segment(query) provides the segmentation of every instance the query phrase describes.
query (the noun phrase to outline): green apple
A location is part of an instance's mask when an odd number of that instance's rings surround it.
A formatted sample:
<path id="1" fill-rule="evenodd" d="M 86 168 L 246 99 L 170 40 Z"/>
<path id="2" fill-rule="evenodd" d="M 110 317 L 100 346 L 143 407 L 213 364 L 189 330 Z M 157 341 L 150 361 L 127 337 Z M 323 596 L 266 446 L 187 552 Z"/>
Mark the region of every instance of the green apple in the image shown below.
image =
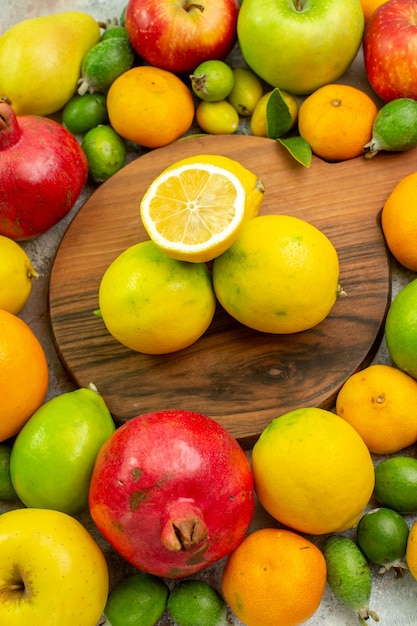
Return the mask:
<path id="1" fill-rule="evenodd" d="M 58 511 L 39 509 L 17 509 L 0 515 L 0 625 L 5 626 L 93 626 L 100 620 L 107 600 L 109 585 L 109 572 L 103 552 L 83 525 L 74 518 Z"/>
<path id="2" fill-rule="evenodd" d="M 20 500 L 28 507 L 55 509 L 71 515 L 80 513 L 88 508 L 88 495 L 91 476 L 98 451 L 104 442 L 115 431 L 115 424 L 103 399 L 97 391 L 86 388 L 56 396 L 47 402 L 38 409 L 20 431 L 13 445 L 10 460 L 10 475 L 13 486 Z"/>
<path id="3" fill-rule="evenodd" d="M 10 461 L 12 446 L 9 442 L 2 442 L 0 445 L 0 500 L 17 500 L 18 497 L 11 482 L 10 471 Z"/>
<path id="4" fill-rule="evenodd" d="M 325 84 L 334 82 L 342 76 L 354 59 L 360 47 L 364 30 L 364 17 L 360 0 L 244 0 L 239 12 L 237 27 L 238 40 L 243 57 L 251 69 L 269 84 L 297 95 L 309 94 Z"/>

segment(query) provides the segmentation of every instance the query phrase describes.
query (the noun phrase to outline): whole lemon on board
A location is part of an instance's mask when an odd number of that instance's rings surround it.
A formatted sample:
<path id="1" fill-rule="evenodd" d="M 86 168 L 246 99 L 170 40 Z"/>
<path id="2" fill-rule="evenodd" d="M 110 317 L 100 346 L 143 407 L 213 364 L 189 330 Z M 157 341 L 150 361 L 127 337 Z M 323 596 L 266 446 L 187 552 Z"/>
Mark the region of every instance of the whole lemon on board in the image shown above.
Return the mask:
<path id="1" fill-rule="evenodd" d="M 330 411 L 314 407 L 297 409 L 275 418 L 264 430 L 253 448 L 252 461 L 256 492 L 262 506 L 277 520 L 290 528 L 309 534 L 323 534 L 348 530 L 356 524 L 372 495 L 375 480 L 373 462 L 369 451 L 362 439 L 352 426 Z"/>
<path id="2" fill-rule="evenodd" d="M 109 333 L 122 344 L 133 350 L 148 354 L 163 354 L 173 352 L 189 346 L 202 336 L 213 319 L 216 304 L 209 271 L 205 264 L 189 263 L 170 258 L 151 241 L 144 241 L 128 248 L 117 257 L 106 270 L 102 278 L 99 289 L 99 304 L 101 316 Z"/>
<path id="3" fill-rule="evenodd" d="M 38 275 L 25 251 L 18 243 L 6 236 L 0 235 L 0 308 L 15 314 L 17 314 L 22 310 L 29 298 L 32 290 L 33 279 L 38 277 Z"/>
<path id="4" fill-rule="evenodd" d="M 281 215 L 262 215 L 254 218 L 244 223 L 235 242 L 222 254 L 215 259 L 213 266 L 213 286 L 219 302 L 230 315 L 246 326 L 262 332 L 277 333 L 294 333 L 312 328 L 325 319 L 335 303 L 339 290 L 339 265 L 337 251 L 324 233 L 311 224 L 297 217 Z"/>
<path id="5" fill-rule="evenodd" d="M 100 27 L 94 18 L 82 11 L 67 11 L 50 15 L 23 20 L 10 28 L 0 37 L 0 97 L 7 97 L 17 115 L 38 115 L 45 116 L 60 110 L 74 95 L 80 75 L 82 59 L 88 50 L 100 40 Z"/>

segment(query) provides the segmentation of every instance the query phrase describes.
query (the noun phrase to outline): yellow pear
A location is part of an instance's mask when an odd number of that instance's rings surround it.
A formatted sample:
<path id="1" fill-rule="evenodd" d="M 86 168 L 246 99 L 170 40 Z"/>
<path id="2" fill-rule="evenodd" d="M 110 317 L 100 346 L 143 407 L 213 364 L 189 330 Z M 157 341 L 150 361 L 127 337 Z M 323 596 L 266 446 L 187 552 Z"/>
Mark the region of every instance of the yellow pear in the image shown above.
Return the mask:
<path id="1" fill-rule="evenodd" d="M 61 109 L 75 93 L 80 76 L 82 60 L 87 51 L 100 40 L 100 27 L 96 20 L 88 14 L 78 11 L 68 11 L 42 17 L 32 18 L 20 22 L 8 29 L 0 38 L 0 97 L 7 98 L 17 115 L 49 115 Z"/>

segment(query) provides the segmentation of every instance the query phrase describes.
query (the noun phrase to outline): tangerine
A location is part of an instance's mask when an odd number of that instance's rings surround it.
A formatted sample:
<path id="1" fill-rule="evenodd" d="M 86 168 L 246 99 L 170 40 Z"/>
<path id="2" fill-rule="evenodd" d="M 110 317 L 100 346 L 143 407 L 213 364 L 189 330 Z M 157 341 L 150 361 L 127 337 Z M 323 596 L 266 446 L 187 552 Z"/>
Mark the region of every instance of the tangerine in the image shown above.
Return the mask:
<path id="1" fill-rule="evenodd" d="M 322 159 L 330 162 L 347 160 L 364 154 L 364 145 L 371 140 L 373 123 L 378 111 L 376 104 L 364 91 L 349 85 L 339 84 L 327 84 L 315 91 L 304 100 L 300 106 L 298 114 L 298 121 L 299 133 L 310 146 L 313 152 Z"/>
<path id="2" fill-rule="evenodd" d="M 370 452 L 383 455 L 397 452 L 417 441 L 417 381 L 406 373 L 390 365 L 374 364 L 354 374 L 348 378 L 340 390 L 336 400 L 336 411 L 339 416 L 349 422 L 362 437 Z"/>
<path id="3" fill-rule="evenodd" d="M 180 78 L 171 72 L 151 66 L 136 66 L 120 75 L 112 84 L 107 94 L 107 108 L 110 122 L 116 132 L 122 137 L 127 140 L 147 148 L 154 148 L 161 147 L 173 142 L 188 131 L 193 121 L 195 108 L 191 91 Z"/>
<path id="4" fill-rule="evenodd" d="M 417 249 L 415 242 L 417 239 L 417 172 L 414 172 L 401 179 L 394 188 L 385 202 L 381 214 L 381 224 L 388 247 L 395 258 L 401 265 L 413 271 L 417 271 Z"/>
<path id="5" fill-rule="evenodd" d="M 303 623 L 315 613 L 321 601 L 326 586 L 326 566 L 323 554 L 313 543 L 295 532 L 285 529 L 264 528 L 253 532 L 245 537 L 239 546 L 229 555 L 222 575 L 222 590 L 225 600 L 240 620 L 247 626 L 296 626 Z"/>
<path id="6" fill-rule="evenodd" d="M 46 356 L 42 346 L 37 337 L 26 323 L 22 319 L 11 313 L 0 309 L 0 396 L 2 400 L 0 404 L 0 441 L 3 441 L 17 434 L 23 426 L 44 401 L 48 390 L 48 366 Z"/>

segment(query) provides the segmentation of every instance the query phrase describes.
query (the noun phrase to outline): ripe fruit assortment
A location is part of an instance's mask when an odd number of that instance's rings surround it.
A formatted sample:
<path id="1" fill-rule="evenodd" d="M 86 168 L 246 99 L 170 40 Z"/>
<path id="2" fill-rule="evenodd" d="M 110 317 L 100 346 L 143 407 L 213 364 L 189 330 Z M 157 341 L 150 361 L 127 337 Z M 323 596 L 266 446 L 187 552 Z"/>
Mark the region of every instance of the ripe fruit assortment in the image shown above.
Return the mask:
<path id="1" fill-rule="evenodd" d="M 303 40 L 301 19 L 308 11 L 301 0 L 294 0 L 298 11 L 287 14 L 287 2 L 264 3 L 265 20 L 254 22 L 257 0 L 205 0 L 173 15 L 168 3 L 130 0 L 119 19 L 100 23 L 85 13 L 71 11 L 19 23 L 0 37 L 0 256 L 6 249 L 7 265 L 0 261 L 0 386 L 10 405 L 0 407 L 0 497 L 18 510 L 0 514 L 0 622 L 9 625 L 16 597 L 28 612 L 24 622 L 42 623 L 47 610 L 51 626 L 74 623 L 95 626 L 107 607 L 113 626 L 123 626 L 136 613 L 143 624 L 155 625 L 166 611 L 178 626 L 196 626 L 204 608 L 207 624 L 227 624 L 231 610 L 247 626 L 298 626 L 317 612 L 327 583 L 333 595 L 361 620 L 379 618 L 370 605 L 373 576 L 392 571 L 417 579 L 417 524 L 411 516 L 417 514 L 417 465 L 412 446 L 417 444 L 417 430 L 412 415 L 417 374 L 417 278 L 403 288 L 390 307 L 385 327 L 388 351 L 394 366 L 376 365 L 352 376 L 340 391 L 333 412 L 304 406 L 273 421 L 253 447 L 251 465 L 235 439 L 209 417 L 185 409 L 138 416 L 117 429 L 99 391 L 85 388 L 46 401 L 48 374 L 43 346 L 19 316 L 29 298 L 37 268 L 15 251 L 16 242 L 43 234 L 72 209 L 88 178 L 99 185 L 124 166 L 129 142 L 151 150 L 186 136 L 195 121 L 208 134 L 247 132 L 284 141 L 302 137 L 312 152 L 332 162 L 383 151 L 401 152 L 416 147 L 417 88 L 400 58 L 399 43 L 407 41 L 408 67 L 417 53 L 417 27 L 412 26 L 416 10 L 414 0 L 388 0 L 364 20 L 365 0 L 339 0 L 328 3 L 328 14 L 308 15 L 314 25 Z M 332 117 L 321 128 L 317 148 L 311 140 L 315 117 L 305 115 L 307 100 L 334 85 L 350 65 L 363 41 L 367 77 L 375 92 L 354 153 L 323 148 L 339 137 L 343 126 Z M 407 190 L 393 190 L 382 216 L 382 226 L 395 261 L 416 272 L 415 255 L 408 249 L 416 234 L 415 218 L 407 217 L 402 228 L 393 227 L 388 212 L 409 213 L 417 202 L 415 179 L 407 177 Z M 225 171 L 240 200 L 238 225 L 254 223 L 265 191 L 254 173 L 214 155 L 181 166 L 207 170 L 210 176 Z M 110 589 L 108 567 L 102 550 L 75 517 L 86 512 L 120 557 L 139 571 Z M 317 34 L 337 17 L 349 30 L 345 36 L 337 30 L 336 53 L 324 48 L 320 67 L 304 68 L 307 47 L 328 39 Z M 48 571 L 36 586 L 21 554 L 16 577 L 16 540 Z M 193 576 L 225 557 L 221 586 L 192 580 Z M 276 527 L 250 532 L 256 496 Z M 41 72 L 46 57 L 55 59 L 66 79 Z M 228 65 L 228 55 L 238 42 L 245 68 Z M 193 262 L 194 270 L 212 260 L 217 284 L 220 253 Z M 28 591 L 46 599 L 47 607 L 23 602 Z M 211 291 L 203 333 L 214 314 L 215 298 Z M 274 21 L 291 40 L 269 37 Z M 50 580 L 65 581 L 53 593 L 57 605 L 50 605 Z M 28 161 L 37 172 L 36 191 L 24 165 Z M 285 48 L 285 64 L 279 65 L 276 40 Z M 79 566 L 89 589 L 89 603 L 85 601 Z M 71 55 L 62 44 L 74 29 Z M 396 35 L 391 19 L 410 31 Z M 370 97 L 360 91 L 352 109 Z M 49 491 L 43 488 L 46 474 L 53 475 Z M 19 42 L 36 41 L 21 54 Z M 273 595 L 283 601 L 264 610 Z M 229 239 L 225 251 L 232 253 L 235 239 Z M 359 119 L 342 118 L 348 128 Z M 148 205 L 146 219 L 156 224 Z M 304 558 L 295 560 L 300 543 Z M 269 557 L 279 550 L 279 562 Z M 139 114 L 137 102 L 147 105 Z"/>

